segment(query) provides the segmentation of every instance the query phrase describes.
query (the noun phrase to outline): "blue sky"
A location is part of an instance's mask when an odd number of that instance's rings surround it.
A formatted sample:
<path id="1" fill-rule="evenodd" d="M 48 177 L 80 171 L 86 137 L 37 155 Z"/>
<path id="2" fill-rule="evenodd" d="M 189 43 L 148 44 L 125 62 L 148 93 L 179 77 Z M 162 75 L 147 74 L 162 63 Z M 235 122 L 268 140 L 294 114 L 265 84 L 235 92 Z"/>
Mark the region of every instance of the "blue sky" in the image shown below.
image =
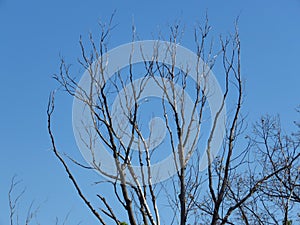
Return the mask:
<path id="1" fill-rule="evenodd" d="M 57 0 L 47 1 L 29 0 L 25 1 L 9 0 L 0 0 L 0 94 L 1 98 L 0 119 L 0 148 L 1 152 L 0 163 L 0 225 L 8 224 L 8 204 L 7 195 L 11 178 L 15 174 L 23 180 L 22 185 L 27 189 L 22 203 L 24 207 L 32 200 L 41 205 L 39 218 L 42 224 L 53 224 L 56 216 L 63 218 L 70 210 L 72 219 L 69 224 L 82 220 L 86 224 L 96 224 L 77 196 L 61 167 L 50 150 L 50 144 L 47 132 L 46 110 L 49 92 L 58 86 L 51 76 L 59 70 L 59 55 L 64 56 L 69 63 L 76 64 L 76 59 L 81 56 L 78 42 L 80 34 L 86 37 L 90 31 L 96 34 L 99 20 L 107 21 L 113 11 L 118 10 L 115 19 L 116 27 L 112 34 L 110 48 L 131 41 L 131 27 L 133 19 L 141 39 L 152 39 L 159 30 L 164 31 L 179 18 L 187 31 L 191 31 L 197 21 L 202 22 L 207 11 L 215 35 L 221 34 L 225 35 L 232 31 L 234 20 L 239 16 L 239 27 L 242 44 L 242 68 L 245 81 L 245 90 L 244 113 L 248 115 L 249 123 L 254 122 L 262 113 L 279 114 L 288 130 L 296 118 L 295 107 L 300 104 L 300 56 L 300 0 L 248 1 L 237 0 L 219 1 L 215 0 L 171 1 L 132 1 L 105 1 L 95 0 L 77 1 Z M 71 152 L 76 157 L 81 157 L 76 147 L 72 131 L 71 114 L 72 98 L 60 92 L 57 97 L 56 110 L 54 118 L 55 132 L 60 149 Z M 191 47 L 193 42 L 186 39 L 184 46 Z M 79 70 L 76 75 L 81 75 Z"/>

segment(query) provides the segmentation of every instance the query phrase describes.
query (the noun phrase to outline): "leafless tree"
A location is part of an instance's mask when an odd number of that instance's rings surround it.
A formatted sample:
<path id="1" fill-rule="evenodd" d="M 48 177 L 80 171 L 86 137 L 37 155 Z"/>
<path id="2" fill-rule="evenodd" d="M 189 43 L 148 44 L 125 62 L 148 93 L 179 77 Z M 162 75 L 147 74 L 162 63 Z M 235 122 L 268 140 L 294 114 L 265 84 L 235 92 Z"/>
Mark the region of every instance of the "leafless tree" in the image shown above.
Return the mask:
<path id="1" fill-rule="evenodd" d="M 267 215 L 268 221 L 271 224 L 282 224 L 287 225 L 292 224 L 292 221 L 299 222 L 300 184 L 299 178 L 300 174 L 299 147 L 300 142 L 297 133 L 293 134 L 287 134 L 282 130 L 279 117 L 264 116 L 261 120 L 255 127 L 254 132 L 257 136 L 254 141 L 255 145 L 258 150 L 258 156 L 263 174 L 267 174 L 276 172 L 274 176 L 262 185 L 257 196 L 257 198 Z M 295 124 L 299 127 L 299 124 Z M 285 168 L 282 170 L 279 168 Z"/>
<path id="2" fill-rule="evenodd" d="M 10 221 L 10 225 L 17 225 L 21 224 L 28 225 L 33 223 L 33 219 L 36 219 L 36 217 L 40 207 L 34 207 L 34 202 L 32 201 L 29 206 L 26 213 L 26 216 L 27 217 L 23 218 L 20 212 L 20 202 L 25 192 L 25 188 L 23 188 L 19 187 L 21 183 L 21 180 L 17 180 L 16 176 L 15 175 L 12 179 L 8 194 L 9 206 L 9 210 L 10 214 L 9 219 Z"/>
<path id="3" fill-rule="evenodd" d="M 71 74 L 70 68 L 62 58 L 59 73 L 53 76 L 64 90 L 78 101 L 85 105 L 92 122 L 92 127 L 86 125 L 81 132 L 82 139 L 91 156 L 88 166 L 58 150 L 54 136 L 52 125 L 52 117 L 54 110 L 54 92 L 50 95 L 47 113 L 48 117 L 48 129 L 54 154 L 62 165 L 79 196 L 101 224 L 122 224 L 124 220 L 131 224 L 182 224 L 266 224 L 272 220 L 272 213 L 268 208 L 271 203 L 271 198 L 275 198 L 285 217 L 280 221 L 289 221 L 288 213 L 293 204 L 299 201 L 299 140 L 294 137 L 283 137 L 278 126 L 265 118 L 256 126 L 254 134 L 245 139 L 245 119 L 242 115 L 243 95 L 244 91 L 241 67 L 241 45 L 237 25 L 233 34 L 224 38 L 220 36 L 220 47 L 218 51 L 209 39 L 210 28 L 207 19 L 203 26 L 196 26 L 194 37 L 198 62 L 204 59 L 204 64 L 198 64 L 200 68 L 196 67 L 196 78 L 192 83 L 188 76 L 194 68 L 184 65 L 180 68 L 176 67 L 177 53 L 176 47 L 181 38 L 182 32 L 179 25 L 170 26 L 170 35 L 168 39 L 167 54 L 171 60 L 167 63 L 159 59 L 157 54 L 153 54 L 149 59 L 143 53 L 143 48 L 133 49 L 128 55 L 129 66 L 126 71 L 119 69 L 111 78 L 107 77 L 106 68 L 110 62 L 107 58 L 108 40 L 113 28 L 112 18 L 108 24 L 100 24 L 100 35 L 98 43 L 90 33 L 89 40 L 91 48 L 90 54 L 80 37 L 82 59 L 78 62 L 88 73 L 90 89 L 86 90 Z M 162 94 L 159 106 L 162 111 L 163 124 L 166 129 L 166 139 L 162 144 L 156 145 L 161 137 L 155 131 L 156 119 L 151 124 L 146 138 L 144 131 L 144 118 L 141 113 L 144 102 L 144 93 L 149 83 L 158 88 Z M 109 186 L 113 195 L 107 196 L 101 192 L 94 193 L 99 202 L 88 199 L 75 175 L 70 169 L 67 159 L 84 169 L 99 172 L 104 178 L 94 184 Z M 208 117 L 209 96 L 214 95 L 214 90 L 205 82 L 210 78 L 212 69 L 218 62 L 223 70 L 223 93 L 215 115 Z M 150 169 L 163 149 L 169 149 L 176 172 L 167 180 L 156 182 L 157 175 Z M 226 131 L 219 154 L 214 151 L 212 146 L 222 120 L 221 116 L 225 109 L 225 105 L 232 102 L 225 125 Z M 95 140 L 100 140 L 113 159 L 112 167 L 115 173 L 108 173 L 103 164 L 99 163 Z M 143 69 L 135 70 L 134 55 L 137 50 L 143 55 Z M 114 99 L 117 93 L 122 93 L 122 97 L 117 101 L 118 115 L 114 109 Z M 193 97 L 191 101 L 185 96 L 186 91 Z M 187 104 L 190 110 L 189 117 L 186 116 Z M 208 122 L 212 123 L 210 128 L 205 127 Z M 137 38 L 133 29 L 133 41 Z M 159 52 L 159 40 L 155 52 Z M 137 72 L 139 80 L 135 83 Z M 127 120 L 119 120 L 118 116 Z"/>

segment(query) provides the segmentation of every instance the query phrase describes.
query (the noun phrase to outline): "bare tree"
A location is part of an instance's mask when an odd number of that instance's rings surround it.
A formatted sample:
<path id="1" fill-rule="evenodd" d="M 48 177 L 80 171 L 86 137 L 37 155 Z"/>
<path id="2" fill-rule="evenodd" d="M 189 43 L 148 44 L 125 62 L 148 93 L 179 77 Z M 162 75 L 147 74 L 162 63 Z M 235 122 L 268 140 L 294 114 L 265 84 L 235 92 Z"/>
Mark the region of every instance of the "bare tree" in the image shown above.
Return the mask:
<path id="1" fill-rule="evenodd" d="M 32 224 L 34 218 L 35 220 L 40 207 L 40 206 L 34 208 L 34 202 L 32 201 L 29 206 L 26 212 L 26 216 L 24 219 L 21 212 L 20 211 L 20 202 L 25 192 L 25 188 L 23 188 L 19 187 L 21 183 L 21 180 L 17 180 L 16 176 L 15 175 L 12 179 L 8 194 L 9 206 L 9 210 L 10 214 L 9 219 L 10 221 L 10 225 L 17 225 L 22 224 L 27 225 Z"/>
<path id="2" fill-rule="evenodd" d="M 270 198 L 281 200 L 280 209 L 284 209 L 284 221 L 289 221 L 288 213 L 293 204 L 299 201 L 299 167 L 298 169 L 299 147 L 294 137 L 285 138 L 283 142 L 279 127 L 272 127 L 267 119 L 263 119 L 261 124 L 256 126 L 254 137 L 250 137 L 245 141 L 241 136 L 246 129 L 245 118 L 241 115 L 243 102 L 243 84 L 241 68 L 241 45 L 237 25 L 234 33 L 225 38 L 220 37 L 220 49 L 215 51 L 215 46 L 208 40 L 210 28 L 207 19 L 204 25 L 195 27 L 196 67 L 186 64 L 178 68 L 177 62 L 180 58 L 178 43 L 181 39 L 182 31 L 178 25 L 170 27 L 170 37 L 165 41 L 160 40 L 153 47 L 153 55 L 147 56 L 142 45 L 137 49 L 134 43 L 127 57 L 128 69 L 118 68 L 111 77 L 106 74 L 111 62 L 107 53 L 108 39 L 113 28 L 112 17 L 108 24 L 100 24 L 101 30 L 97 45 L 91 33 L 89 37 L 90 45 L 90 54 L 80 37 L 82 57 L 79 63 L 86 70 L 89 89 L 84 88 L 81 81 L 76 80 L 71 74 L 70 68 L 62 58 L 59 73 L 54 76 L 64 90 L 78 102 L 84 106 L 85 114 L 90 120 L 92 125 L 84 124 L 85 120 L 80 121 L 83 125 L 77 133 L 86 150 L 89 166 L 63 154 L 57 148 L 52 127 L 52 115 L 54 111 L 54 93 L 50 96 L 48 108 L 48 131 L 50 136 L 54 154 L 61 163 L 79 196 L 101 224 L 121 224 L 126 221 L 133 225 L 138 224 L 228 224 L 267 224 L 272 216 L 270 211 L 260 209 L 266 206 L 266 198 L 270 205 Z M 81 168 L 99 172 L 104 178 L 94 184 L 110 186 L 113 196 L 107 196 L 100 192 L 94 194 L 98 201 L 88 199 L 75 176 L 71 171 L 66 159 L 70 160 Z M 165 141 L 161 141 L 163 133 L 155 129 L 160 121 L 153 115 L 147 136 L 144 131 L 145 118 L 141 113 L 146 100 L 145 94 L 149 85 L 159 93 L 160 102 L 155 104 L 155 109 L 160 110 L 165 130 Z M 208 116 L 208 107 L 212 107 L 210 99 L 218 91 L 208 83 L 212 76 L 212 69 L 217 62 L 222 66 L 224 74 L 222 78 L 223 94 L 216 106 L 215 115 Z M 172 174 L 162 170 L 153 170 L 158 156 L 163 153 L 163 148 L 169 151 L 172 162 L 168 167 L 174 167 L 176 172 Z M 108 171 L 104 161 L 99 160 L 98 141 L 107 149 L 112 159 Z M 142 68 L 136 69 L 135 53 L 143 56 Z M 221 149 L 219 155 L 215 150 L 214 141 L 221 138 Z M 225 121 L 223 116 L 228 102 L 233 102 Z M 225 136 L 217 136 L 222 124 L 226 128 Z M 170 179 L 160 180 L 166 173 Z M 189 73 L 195 73 L 194 80 L 189 77 Z M 166 50 L 161 59 L 161 47 Z M 259 162 L 254 158 L 258 155 L 263 161 Z M 281 188 L 277 185 L 273 188 L 274 182 L 281 183 Z M 133 42 L 137 37 L 133 28 Z M 115 208 L 122 208 L 123 215 Z M 211 127 L 207 129 L 207 122 L 211 122 Z M 263 138 L 264 142 L 260 142 L 258 138 Z M 273 142 L 267 141 L 270 136 Z M 187 91 L 192 98 L 186 95 Z"/>
<path id="3" fill-rule="evenodd" d="M 260 122 L 256 124 L 254 131 L 257 136 L 254 141 L 255 145 L 258 150 L 258 159 L 259 157 L 263 175 L 276 172 L 275 175 L 261 186 L 259 193 L 257 197 L 263 207 L 263 210 L 267 213 L 270 224 L 283 224 L 285 225 L 292 224 L 292 221 L 299 222 L 299 211 L 300 183 L 299 179 L 300 173 L 299 164 L 300 166 L 299 157 L 299 140 L 297 137 L 298 134 L 287 134 L 282 130 L 279 118 L 277 117 L 266 116 L 261 118 Z M 279 168 L 285 168 L 282 170 Z"/>

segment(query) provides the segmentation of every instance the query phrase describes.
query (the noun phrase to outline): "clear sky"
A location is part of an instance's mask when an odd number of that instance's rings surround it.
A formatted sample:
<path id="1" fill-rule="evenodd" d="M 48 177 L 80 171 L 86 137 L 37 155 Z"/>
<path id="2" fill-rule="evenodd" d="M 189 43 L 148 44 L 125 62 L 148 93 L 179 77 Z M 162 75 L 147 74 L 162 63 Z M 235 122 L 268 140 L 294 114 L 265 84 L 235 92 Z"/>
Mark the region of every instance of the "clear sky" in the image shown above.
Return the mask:
<path id="1" fill-rule="evenodd" d="M 111 48 L 131 41 L 131 27 L 133 19 L 141 39 L 150 39 L 161 30 L 165 30 L 178 19 L 188 30 L 192 30 L 197 21 L 202 22 L 207 11 L 214 34 L 226 34 L 233 30 L 234 19 L 239 16 L 239 26 L 242 45 L 242 69 L 245 82 L 245 91 L 244 112 L 248 114 L 249 123 L 254 122 L 262 113 L 279 114 L 288 129 L 296 118 L 295 107 L 300 104 L 300 0 L 255 0 L 251 1 L 239 0 L 200 0 L 186 1 L 154 0 L 150 1 L 134 0 L 118 1 L 84 0 L 54 0 L 50 1 L 32 0 L 0 0 L 0 94 L 1 98 L 0 119 L 0 225 L 9 224 L 7 194 L 12 176 L 16 173 L 23 181 L 21 185 L 27 188 L 21 206 L 26 207 L 31 200 L 41 205 L 39 220 L 42 224 L 53 224 L 56 216 L 62 219 L 70 210 L 71 214 L 70 225 L 82 220 L 84 224 L 96 224 L 95 219 L 88 219 L 91 215 L 76 194 L 61 166 L 50 151 L 50 143 L 47 131 L 46 110 L 49 92 L 58 86 L 51 76 L 59 70 L 59 55 L 64 56 L 69 63 L 76 64 L 76 59 L 80 57 L 79 36 L 87 37 L 89 31 L 96 34 L 99 20 L 107 21 L 113 11 L 118 10 L 115 19 L 116 27 L 112 34 Z M 72 131 L 71 114 L 72 98 L 60 92 L 57 97 L 56 113 L 53 119 L 59 148 L 63 151 L 70 152 L 76 157 L 82 157 L 76 147 Z M 183 45 L 189 47 L 193 44 L 187 40 Z"/>

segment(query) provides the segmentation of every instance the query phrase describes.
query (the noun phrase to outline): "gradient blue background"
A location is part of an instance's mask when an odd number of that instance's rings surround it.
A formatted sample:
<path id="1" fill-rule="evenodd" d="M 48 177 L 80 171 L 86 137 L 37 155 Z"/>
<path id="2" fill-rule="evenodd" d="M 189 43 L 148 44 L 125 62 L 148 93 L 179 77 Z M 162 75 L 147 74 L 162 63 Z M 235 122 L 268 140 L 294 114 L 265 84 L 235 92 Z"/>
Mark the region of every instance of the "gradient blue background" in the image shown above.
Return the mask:
<path id="1" fill-rule="evenodd" d="M 110 1 L 90 0 L 83 1 L 57 0 L 48 1 L 34 0 L 21 1 L 11 0 L 0 0 L 0 94 L 1 98 L 0 117 L 0 224 L 4 225 L 9 223 L 7 194 L 12 176 L 16 173 L 23 181 L 21 185 L 27 189 L 21 204 L 20 213 L 33 200 L 41 206 L 38 218 L 42 224 L 54 224 L 56 215 L 61 220 L 70 211 L 69 225 L 81 221 L 85 224 L 98 224 L 78 197 L 61 166 L 50 151 L 50 144 L 47 132 L 46 110 L 49 92 L 58 86 L 52 78 L 52 74 L 58 72 L 60 55 L 64 56 L 69 63 L 76 65 L 76 59 L 81 56 L 78 41 L 81 34 L 87 39 L 88 32 L 98 33 L 98 20 L 108 21 L 112 12 L 116 9 L 115 23 L 117 26 L 112 34 L 110 48 L 131 41 L 131 27 L 133 19 L 141 39 L 150 39 L 161 30 L 165 32 L 170 24 L 179 19 L 187 31 L 191 31 L 197 21 L 202 22 L 207 10 L 214 35 L 221 33 L 225 35 L 232 31 L 235 18 L 240 15 L 239 27 L 242 44 L 242 69 L 245 82 L 245 92 L 244 113 L 248 114 L 248 120 L 250 124 L 266 113 L 279 114 L 288 131 L 292 126 L 292 121 L 298 119 L 294 109 L 300 102 L 300 56 L 300 0 L 248 1 L 237 0 L 185 1 L 140 1 L 134 0 L 120 1 L 114 0 Z M 72 131 L 71 116 L 72 99 L 62 93 L 57 94 L 56 111 L 53 119 L 55 132 L 60 150 L 71 153 L 80 159 L 81 155 L 76 147 Z M 186 39 L 184 45 L 191 47 L 193 42 Z M 75 75 L 80 75 L 82 71 L 75 66 Z"/>

